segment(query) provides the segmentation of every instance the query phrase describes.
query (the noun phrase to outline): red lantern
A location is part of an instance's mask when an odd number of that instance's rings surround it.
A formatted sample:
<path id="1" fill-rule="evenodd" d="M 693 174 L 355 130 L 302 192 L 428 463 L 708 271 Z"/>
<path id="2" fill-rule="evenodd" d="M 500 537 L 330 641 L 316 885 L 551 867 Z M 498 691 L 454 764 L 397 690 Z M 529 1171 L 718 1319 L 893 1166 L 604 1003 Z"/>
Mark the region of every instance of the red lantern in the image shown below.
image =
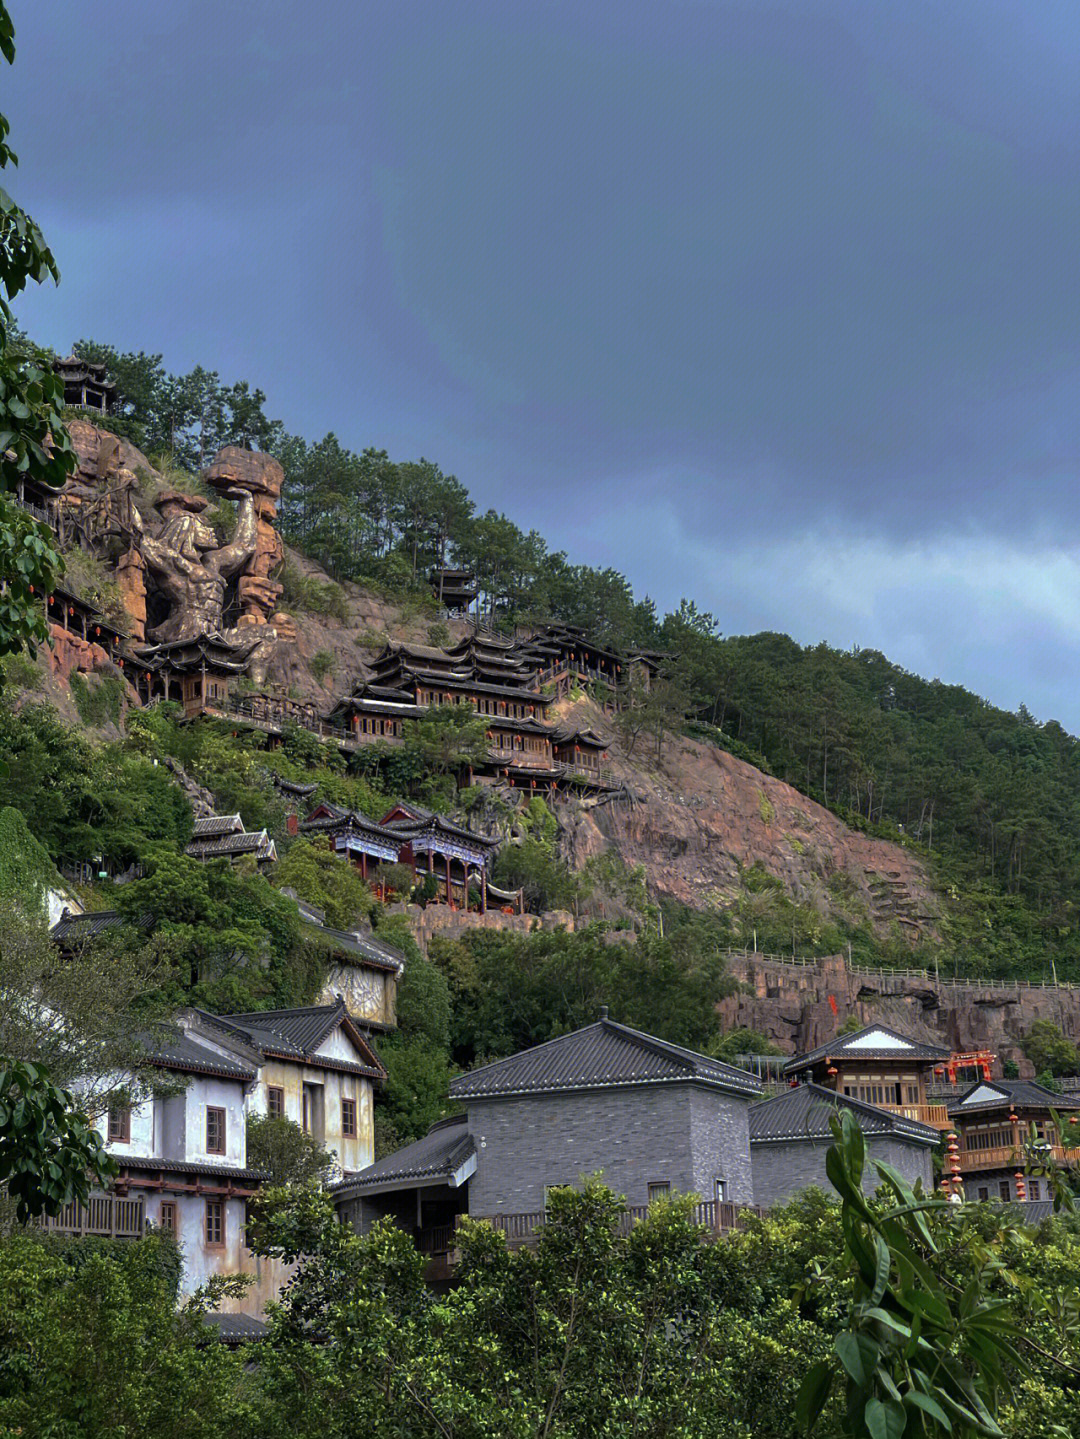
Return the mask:
<path id="1" fill-rule="evenodd" d="M 1025 1177 L 1021 1171 L 1017 1171 L 1015 1176 L 1017 1199 L 1024 1202 L 1027 1199 Z"/>

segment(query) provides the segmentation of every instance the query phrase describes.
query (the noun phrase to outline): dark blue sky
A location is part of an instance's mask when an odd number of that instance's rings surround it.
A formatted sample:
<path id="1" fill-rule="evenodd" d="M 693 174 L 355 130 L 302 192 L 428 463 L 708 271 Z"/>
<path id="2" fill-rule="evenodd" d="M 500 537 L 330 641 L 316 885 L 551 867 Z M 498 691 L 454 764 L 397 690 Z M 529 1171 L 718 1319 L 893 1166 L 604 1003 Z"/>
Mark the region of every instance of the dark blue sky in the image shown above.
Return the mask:
<path id="1" fill-rule="evenodd" d="M 801 641 L 879 647 L 900 663 L 1080 729 L 1080 523 L 1075 496 L 1080 440 L 1080 9 L 1073 0 L 807 0 L 803 3 L 510 3 L 147 1 L 12 0 L 19 52 L 2 97 L 22 163 L 12 188 L 44 227 L 62 265 L 62 285 L 21 305 L 23 324 L 59 348 L 84 335 L 162 353 L 171 370 L 201 364 L 260 385 L 290 430 L 437 460 L 475 494 L 584 562 L 615 565 L 666 608 L 686 594 L 716 613 L 724 633 L 783 628 Z"/>

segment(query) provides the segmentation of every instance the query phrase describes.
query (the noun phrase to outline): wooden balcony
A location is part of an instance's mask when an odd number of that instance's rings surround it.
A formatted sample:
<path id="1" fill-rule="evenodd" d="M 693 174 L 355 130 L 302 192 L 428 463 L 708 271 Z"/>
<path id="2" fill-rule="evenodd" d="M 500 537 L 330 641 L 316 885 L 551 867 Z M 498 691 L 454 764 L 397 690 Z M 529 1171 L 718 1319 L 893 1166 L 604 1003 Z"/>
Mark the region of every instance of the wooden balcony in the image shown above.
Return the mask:
<path id="1" fill-rule="evenodd" d="M 941 1130 L 948 1130 L 952 1127 L 946 1105 L 936 1104 L 881 1104 L 876 1106 L 887 1111 Z"/>
<path id="2" fill-rule="evenodd" d="M 145 1233 L 146 1224 L 143 1198 L 122 1198 L 109 1194 L 91 1194 L 87 1207 L 71 1201 L 56 1217 L 42 1219 L 41 1224 L 46 1231 L 79 1236 L 94 1236 L 132 1239 L 141 1237 Z"/>
<path id="3" fill-rule="evenodd" d="M 1017 1145 L 1000 1146 L 987 1149 L 961 1149 L 959 1157 L 961 1173 L 969 1173 L 1006 1168 L 1010 1169 L 1023 1168 L 1036 1153 L 1042 1154 L 1058 1163 L 1080 1164 L 1080 1149 L 1055 1145 L 1044 1151 L 1036 1151 L 1022 1142 Z"/>

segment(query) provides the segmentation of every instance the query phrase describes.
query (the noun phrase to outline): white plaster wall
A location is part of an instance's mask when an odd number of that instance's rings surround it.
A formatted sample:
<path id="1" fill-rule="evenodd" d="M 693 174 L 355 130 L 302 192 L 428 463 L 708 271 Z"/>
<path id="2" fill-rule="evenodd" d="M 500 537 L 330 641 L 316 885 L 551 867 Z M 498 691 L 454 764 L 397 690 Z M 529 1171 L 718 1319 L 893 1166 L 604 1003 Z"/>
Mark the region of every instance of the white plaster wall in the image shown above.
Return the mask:
<path id="1" fill-rule="evenodd" d="M 328 1035 L 317 1048 L 316 1054 L 323 1057 L 340 1059 L 350 1062 L 363 1062 L 362 1057 L 340 1025 Z"/>
<path id="2" fill-rule="evenodd" d="M 121 1161 L 125 1157 L 157 1157 L 160 1151 L 156 1147 L 160 1137 L 156 1122 L 159 1105 L 152 1097 L 130 1108 L 130 1143 L 107 1142 L 106 1148 Z M 104 1135 L 108 1135 L 108 1114 L 102 1114 L 98 1126 Z"/>
<path id="3" fill-rule="evenodd" d="M 366 1077 L 277 1060 L 264 1063 L 247 1105 L 249 1112 L 264 1115 L 268 1112 L 267 1089 L 272 1086 L 283 1090 L 285 1117 L 302 1126 L 302 1090 L 305 1083 L 319 1086 L 323 1093 L 324 1127 L 321 1144 L 333 1155 L 337 1169 L 349 1172 L 363 1168 L 374 1162 L 373 1085 Z M 357 1136 L 350 1138 L 342 1136 L 342 1100 L 346 1097 L 354 1098 L 357 1108 Z M 348 1058 L 356 1058 L 350 1044 Z"/>
<path id="4" fill-rule="evenodd" d="M 189 1162 L 201 1162 L 244 1168 L 246 1163 L 246 1150 L 244 1082 L 219 1076 L 200 1076 L 194 1076 L 184 1096 L 184 1131 L 185 1135 L 184 1158 Z M 209 1153 L 206 1148 L 206 1110 L 211 1106 L 224 1108 L 226 1112 L 226 1150 L 224 1154 Z"/>
<path id="5" fill-rule="evenodd" d="M 174 1200 L 177 1206 L 178 1237 L 183 1258 L 183 1273 L 181 1281 L 181 1296 L 188 1296 L 215 1274 L 230 1274 L 249 1271 L 252 1261 L 242 1241 L 245 1210 L 245 1202 L 241 1199 L 225 1199 L 225 1247 L 208 1249 L 205 1240 L 206 1199 L 211 1196 L 169 1193 L 166 1189 L 159 1198 Z M 149 1201 L 147 1210 L 156 1220 L 160 1212 L 159 1202 Z"/>
<path id="6" fill-rule="evenodd" d="M 333 965 L 328 969 L 327 979 L 320 995 L 320 1003 L 333 1003 L 339 994 L 343 998 L 350 1013 L 358 1017 L 392 1025 L 394 1021 L 393 1011 L 388 1002 L 388 977 L 385 972 L 349 965 Z"/>

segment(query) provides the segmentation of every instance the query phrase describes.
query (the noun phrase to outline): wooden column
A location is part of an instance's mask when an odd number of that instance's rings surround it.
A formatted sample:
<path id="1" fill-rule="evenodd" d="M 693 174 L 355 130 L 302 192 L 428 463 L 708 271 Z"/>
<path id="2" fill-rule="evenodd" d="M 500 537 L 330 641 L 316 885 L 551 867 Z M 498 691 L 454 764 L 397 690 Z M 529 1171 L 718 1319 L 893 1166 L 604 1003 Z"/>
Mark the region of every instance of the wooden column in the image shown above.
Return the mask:
<path id="1" fill-rule="evenodd" d="M 445 856 L 445 865 L 446 899 L 449 906 L 453 905 L 450 855 Z"/>
<path id="2" fill-rule="evenodd" d="M 481 866 L 480 872 L 481 880 L 481 913 L 486 915 L 487 909 L 487 891 L 486 866 Z"/>

